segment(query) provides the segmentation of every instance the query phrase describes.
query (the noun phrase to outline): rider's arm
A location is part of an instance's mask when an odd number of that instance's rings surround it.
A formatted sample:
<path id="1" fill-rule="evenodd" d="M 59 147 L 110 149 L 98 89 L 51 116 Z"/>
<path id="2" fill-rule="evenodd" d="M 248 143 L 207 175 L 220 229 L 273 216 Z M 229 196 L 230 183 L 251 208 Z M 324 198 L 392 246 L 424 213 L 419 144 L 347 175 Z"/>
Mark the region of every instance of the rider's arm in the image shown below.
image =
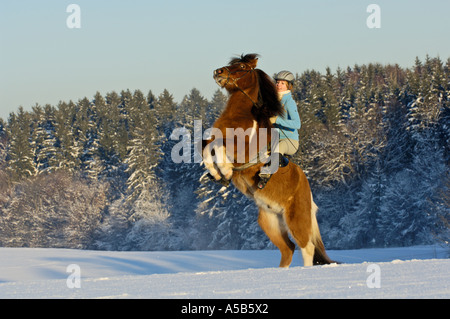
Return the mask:
<path id="1" fill-rule="evenodd" d="M 284 106 L 286 111 L 284 115 L 284 117 L 280 116 L 278 116 L 275 123 L 281 126 L 286 127 L 293 129 L 300 129 L 301 125 L 300 117 L 299 116 L 297 106 L 295 102 L 292 98 L 288 98 Z"/>

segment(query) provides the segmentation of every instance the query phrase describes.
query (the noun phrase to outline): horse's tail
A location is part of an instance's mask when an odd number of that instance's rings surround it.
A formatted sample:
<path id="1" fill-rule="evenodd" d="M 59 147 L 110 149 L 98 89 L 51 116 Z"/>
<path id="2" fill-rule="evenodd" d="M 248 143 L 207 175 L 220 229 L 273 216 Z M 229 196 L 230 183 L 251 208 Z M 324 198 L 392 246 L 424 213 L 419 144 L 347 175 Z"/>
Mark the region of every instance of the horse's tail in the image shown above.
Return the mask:
<path id="1" fill-rule="evenodd" d="M 327 254 L 321 237 L 316 215 L 318 207 L 314 202 L 311 193 L 311 210 L 312 232 L 312 236 L 311 240 L 315 247 L 314 255 L 313 260 L 313 265 L 318 265 L 336 263 L 336 262 L 330 259 Z"/>

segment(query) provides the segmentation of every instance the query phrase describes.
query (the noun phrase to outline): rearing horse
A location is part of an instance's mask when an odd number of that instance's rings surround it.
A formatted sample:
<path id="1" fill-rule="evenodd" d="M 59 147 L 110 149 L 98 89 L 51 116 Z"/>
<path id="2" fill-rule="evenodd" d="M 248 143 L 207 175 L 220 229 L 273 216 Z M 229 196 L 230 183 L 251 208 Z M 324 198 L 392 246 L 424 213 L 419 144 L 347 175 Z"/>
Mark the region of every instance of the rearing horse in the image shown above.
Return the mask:
<path id="1" fill-rule="evenodd" d="M 217 84 L 229 92 L 229 98 L 226 106 L 220 117 L 214 122 L 213 129 L 217 134 L 203 144 L 203 157 L 205 166 L 217 181 L 231 181 L 243 193 L 254 200 L 259 209 L 258 224 L 281 253 L 280 267 L 289 267 L 296 246 L 289 238 L 289 232 L 301 249 L 304 265 L 325 264 L 334 262 L 327 256 L 320 234 L 316 216 L 317 206 L 313 201 L 310 187 L 304 172 L 295 164 L 291 162 L 286 166 L 277 170 L 263 190 L 257 187 L 260 169 L 264 165 L 259 159 L 257 151 L 270 149 L 267 141 L 271 138 L 270 130 L 272 126 L 269 118 L 283 113 L 274 83 L 270 77 L 260 69 L 256 69 L 258 54 L 249 54 L 231 60 L 228 65 L 214 71 L 214 78 Z M 265 132 L 266 139 L 258 139 L 258 133 L 261 129 Z M 252 148 L 252 144 L 258 146 Z M 241 152 L 245 152 L 244 158 Z"/>

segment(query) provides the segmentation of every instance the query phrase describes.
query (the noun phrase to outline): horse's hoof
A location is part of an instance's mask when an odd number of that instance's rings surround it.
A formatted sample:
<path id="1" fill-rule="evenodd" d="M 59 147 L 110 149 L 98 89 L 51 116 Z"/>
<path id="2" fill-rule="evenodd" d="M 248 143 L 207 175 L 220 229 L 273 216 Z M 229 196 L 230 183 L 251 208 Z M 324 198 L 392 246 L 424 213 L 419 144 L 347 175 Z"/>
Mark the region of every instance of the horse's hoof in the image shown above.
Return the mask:
<path id="1" fill-rule="evenodd" d="M 226 187 L 228 187 L 230 183 L 230 180 L 228 180 L 224 178 L 223 178 L 219 181 L 218 181 L 220 184 Z"/>

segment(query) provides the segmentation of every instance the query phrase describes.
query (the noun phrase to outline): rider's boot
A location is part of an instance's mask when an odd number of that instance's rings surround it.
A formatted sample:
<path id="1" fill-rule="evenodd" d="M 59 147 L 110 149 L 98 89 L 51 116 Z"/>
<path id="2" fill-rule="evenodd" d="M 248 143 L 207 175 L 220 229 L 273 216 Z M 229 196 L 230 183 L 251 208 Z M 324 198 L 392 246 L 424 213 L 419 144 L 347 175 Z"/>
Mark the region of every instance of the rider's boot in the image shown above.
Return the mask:
<path id="1" fill-rule="evenodd" d="M 259 180 L 257 184 L 258 189 L 263 189 L 271 177 L 273 175 L 269 173 L 264 173 L 260 172 L 259 175 Z M 278 153 L 279 157 L 279 167 L 281 168 L 287 166 L 289 162 L 289 159 L 284 156 L 280 153 Z M 270 161 L 263 166 L 267 167 L 271 165 Z"/>

